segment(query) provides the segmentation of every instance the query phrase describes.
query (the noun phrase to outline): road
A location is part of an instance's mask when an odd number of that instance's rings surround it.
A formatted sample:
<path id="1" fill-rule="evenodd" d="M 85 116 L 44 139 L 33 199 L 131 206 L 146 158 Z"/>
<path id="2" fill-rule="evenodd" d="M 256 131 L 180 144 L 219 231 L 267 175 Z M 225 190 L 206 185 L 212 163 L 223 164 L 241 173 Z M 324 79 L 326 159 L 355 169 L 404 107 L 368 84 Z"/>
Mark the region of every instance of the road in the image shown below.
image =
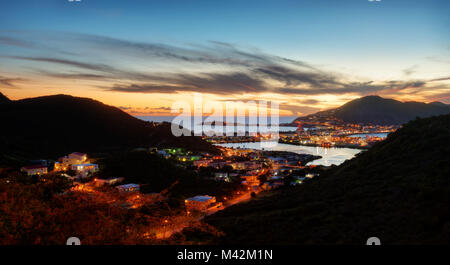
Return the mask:
<path id="1" fill-rule="evenodd" d="M 205 216 L 209 216 L 230 206 L 247 201 L 251 199 L 251 192 L 245 192 L 244 194 L 240 195 L 229 200 L 225 202 L 225 204 L 221 207 L 214 207 L 210 208 L 205 212 Z"/>
<path id="2" fill-rule="evenodd" d="M 171 223 L 168 224 L 164 227 L 160 229 L 156 232 L 156 239 L 166 239 L 176 233 L 180 232 L 187 227 L 193 222 L 202 220 L 206 216 L 208 216 L 216 213 L 230 206 L 247 201 L 251 199 L 251 192 L 246 192 L 225 202 L 227 204 L 220 207 L 212 207 L 208 209 L 204 214 L 193 219 L 186 219 L 186 222 L 177 222 L 177 224 Z"/>

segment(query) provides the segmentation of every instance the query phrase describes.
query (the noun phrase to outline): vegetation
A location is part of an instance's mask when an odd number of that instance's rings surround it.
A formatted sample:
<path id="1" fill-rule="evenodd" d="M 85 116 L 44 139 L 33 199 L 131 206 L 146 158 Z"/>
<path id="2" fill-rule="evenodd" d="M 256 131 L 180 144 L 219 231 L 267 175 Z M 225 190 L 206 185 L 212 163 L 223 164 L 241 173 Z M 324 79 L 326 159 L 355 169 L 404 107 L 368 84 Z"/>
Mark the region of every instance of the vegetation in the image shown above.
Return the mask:
<path id="1" fill-rule="evenodd" d="M 198 172 L 187 169 L 172 161 L 155 154 L 150 154 L 144 151 L 135 151 L 129 152 L 117 153 L 109 157 L 100 160 L 101 168 L 100 177 L 124 177 L 127 183 L 137 183 L 142 184 L 142 190 L 144 193 L 153 192 L 160 192 L 167 189 L 168 194 L 172 199 L 176 199 L 179 203 L 183 202 L 185 198 L 201 194 L 207 194 L 221 198 L 225 196 L 229 196 L 232 192 L 239 188 L 240 183 L 232 183 L 218 182 L 212 179 L 215 171 L 210 168 L 203 168 Z"/>
<path id="2" fill-rule="evenodd" d="M 367 238 L 374 236 L 379 237 L 383 244 L 429 244 L 450 243 L 450 188 L 449 184 L 450 168 L 448 161 L 450 154 L 450 115 L 421 119 L 416 119 L 390 135 L 385 141 L 376 144 L 370 150 L 360 153 L 357 157 L 327 171 L 322 173 L 320 177 L 294 188 L 289 188 L 268 196 L 261 196 L 245 204 L 232 206 L 206 219 L 208 223 L 223 231 L 226 235 L 219 243 L 228 244 L 364 244 Z"/>
<path id="3" fill-rule="evenodd" d="M 55 177 L 49 177 L 36 183 L 22 180 L 10 177 L 0 179 L 0 245 L 28 244 L 61 245 L 71 236 L 79 237 L 85 244 L 128 244 L 151 243 L 157 241 L 153 238 L 146 239 L 139 232 L 144 225 L 151 226 L 156 224 L 157 220 L 150 219 L 136 211 L 131 211 L 99 201 L 87 194 L 81 193 L 61 193 L 65 180 Z"/>
<path id="4" fill-rule="evenodd" d="M 71 188 L 72 182 L 56 173 L 38 177 L 30 177 L 22 174 L 8 172 L 0 177 L 0 245 L 25 245 L 29 244 L 52 245 L 64 245 L 68 237 L 79 237 L 84 245 L 133 244 L 199 244 L 207 242 L 203 238 L 211 240 L 222 234 L 212 227 L 186 215 L 184 208 L 173 208 L 171 200 L 154 202 L 150 201 L 142 206 L 129 208 L 126 202 L 140 194 L 120 193 L 112 188 L 102 187 L 89 192 Z M 190 224 L 184 231 L 164 236 L 166 232 L 177 228 L 184 224 Z"/>
<path id="5" fill-rule="evenodd" d="M 0 133 L 0 165 L 16 166 L 23 165 L 28 159 L 49 158 L 55 159 L 60 156 L 76 151 L 92 153 L 107 153 L 117 150 L 132 149 L 136 147 L 183 147 L 193 151 L 217 152 L 216 148 L 199 137 L 176 137 L 171 134 L 169 122 L 161 125 L 143 121 L 131 116 L 119 109 L 88 98 L 79 98 L 63 95 L 57 95 L 12 101 L 5 99 L 0 100 L 0 119 L 2 123 L 2 129 Z"/>

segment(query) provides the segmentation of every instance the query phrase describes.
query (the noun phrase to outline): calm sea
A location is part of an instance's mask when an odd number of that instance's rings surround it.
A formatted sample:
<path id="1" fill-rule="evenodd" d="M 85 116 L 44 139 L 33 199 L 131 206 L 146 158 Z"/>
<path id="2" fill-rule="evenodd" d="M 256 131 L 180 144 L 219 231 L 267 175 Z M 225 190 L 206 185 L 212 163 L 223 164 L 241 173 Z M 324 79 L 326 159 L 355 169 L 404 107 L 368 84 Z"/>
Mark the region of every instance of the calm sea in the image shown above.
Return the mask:
<path id="1" fill-rule="evenodd" d="M 353 158 L 358 153 L 362 151 L 360 149 L 344 148 L 328 148 L 283 144 L 275 142 L 258 142 L 254 143 L 238 143 L 218 144 L 221 146 L 235 148 L 246 148 L 260 150 L 288 151 L 303 154 L 308 154 L 322 156 L 322 158 L 310 162 L 311 165 L 321 165 L 328 166 L 333 165 L 338 165 L 344 162 L 345 160 Z M 175 116 L 135 116 L 138 118 L 146 121 L 161 122 L 171 122 Z M 290 123 L 297 117 L 295 116 L 279 116 L 279 123 Z M 280 131 L 292 131 L 298 129 L 295 127 L 279 127 Z M 246 116 L 246 124 L 249 124 L 249 118 Z M 203 117 L 204 121 L 207 117 Z M 364 138 L 365 136 L 359 136 Z M 191 122 L 193 123 L 193 118 Z"/>
<path id="2" fill-rule="evenodd" d="M 176 117 L 174 116 L 135 116 L 135 117 L 145 121 L 162 122 L 172 122 L 172 120 Z M 280 116 L 277 124 L 290 123 L 297 117 L 295 116 Z M 194 126 L 201 129 L 201 123 L 197 124 L 194 124 L 194 119 L 192 116 L 191 121 L 191 123 L 186 125 L 183 124 L 183 127 L 192 130 L 193 126 Z M 279 131 L 283 132 L 290 131 L 294 131 L 298 128 L 296 127 L 291 127 L 281 126 L 283 127 L 279 127 Z M 248 125 L 254 125 L 249 123 L 251 122 L 254 123 L 254 120 L 249 118 L 250 117 L 245 117 L 245 123 L 248 127 Z M 270 127 L 270 124 L 271 120 L 269 116 L 267 119 L 268 127 Z M 207 117 L 209 116 L 205 116 L 201 118 L 204 122 Z M 238 123 L 238 121 L 235 117 L 234 122 Z M 224 121 L 226 122 L 226 120 L 224 117 Z M 248 131 L 248 128 L 246 128 L 246 131 Z M 235 129 L 236 132 L 239 129 Z M 214 127 L 213 130 L 214 132 Z"/>
<path id="3" fill-rule="evenodd" d="M 175 116 L 134 116 L 137 118 L 141 119 L 145 121 L 162 122 L 171 122 Z M 298 116 L 280 116 L 279 119 L 279 123 L 290 123 Z M 249 117 L 245 117 L 246 123 L 249 124 Z M 205 116 L 201 118 L 204 120 L 209 116 Z M 270 115 L 268 118 L 268 122 L 270 122 Z"/>
<path id="4" fill-rule="evenodd" d="M 352 158 L 363 150 L 358 149 L 348 148 L 327 148 L 307 146 L 285 144 L 274 142 L 265 141 L 267 142 L 258 142 L 236 143 L 216 144 L 224 147 L 235 148 L 252 149 L 256 150 L 277 151 L 287 151 L 296 153 L 301 154 L 308 154 L 315 155 L 323 157 L 322 158 L 310 162 L 308 165 L 325 165 L 323 166 L 339 165 L 345 161 Z"/>
<path id="5" fill-rule="evenodd" d="M 349 135 L 349 137 L 357 137 L 361 138 L 374 137 L 386 138 L 388 134 L 389 133 L 368 133 L 364 134 L 357 134 Z"/>

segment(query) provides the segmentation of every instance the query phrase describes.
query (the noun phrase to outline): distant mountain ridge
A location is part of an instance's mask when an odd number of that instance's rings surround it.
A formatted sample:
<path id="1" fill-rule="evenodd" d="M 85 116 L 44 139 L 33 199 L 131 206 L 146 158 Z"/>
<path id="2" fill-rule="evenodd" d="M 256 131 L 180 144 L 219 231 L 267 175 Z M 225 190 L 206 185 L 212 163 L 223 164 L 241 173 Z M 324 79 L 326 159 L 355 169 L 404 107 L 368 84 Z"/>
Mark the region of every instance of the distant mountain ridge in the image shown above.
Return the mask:
<path id="1" fill-rule="evenodd" d="M 398 125 L 403 124 L 418 117 L 423 118 L 439 115 L 450 114 L 450 105 L 439 102 L 426 103 L 416 102 L 402 102 L 392 99 L 388 99 L 377 96 L 368 96 L 353 100 L 337 108 L 320 112 L 303 117 L 296 118 L 296 121 L 300 121 L 307 120 L 311 118 L 321 118 L 334 117 L 345 122 L 352 123 L 368 124 L 391 125 Z"/>
<path id="2" fill-rule="evenodd" d="M 50 158 L 70 152 L 76 151 L 89 152 L 104 152 L 129 148 L 154 146 L 159 147 L 183 147 L 196 151 L 213 151 L 217 149 L 199 137 L 174 137 L 170 130 L 170 124 L 164 124 L 158 125 L 138 119 L 119 109 L 88 98 L 82 98 L 63 95 L 56 95 L 10 101 L 6 104 L 0 104 L 0 118 L 2 125 L 0 132 L 0 162 L 4 157 L 17 158 Z"/>

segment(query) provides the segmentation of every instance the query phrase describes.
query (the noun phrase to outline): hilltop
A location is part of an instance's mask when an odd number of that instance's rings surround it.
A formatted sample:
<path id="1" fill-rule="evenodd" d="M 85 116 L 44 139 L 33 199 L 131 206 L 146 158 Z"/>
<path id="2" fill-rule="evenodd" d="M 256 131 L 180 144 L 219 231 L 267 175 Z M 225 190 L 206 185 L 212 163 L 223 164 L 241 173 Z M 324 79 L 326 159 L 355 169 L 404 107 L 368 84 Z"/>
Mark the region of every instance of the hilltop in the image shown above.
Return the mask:
<path id="1" fill-rule="evenodd" d="M 0 92 L 0 103 L 10 102 L 9 98 L 4 95 Z"/>
<path id="2" fill-rule="evenodd" d="M 234 206 L 207 218 L 207 222 L 224 231 L 226 235 L 220 243 L 227 244 L 364 244 L 367 238 L 374 236 L 379 237 L 383 244 L 429 244 L 450 243 L 450 188 L 449 184 L 450 168 L 448 161 L 450 154 L 450 115 L 441 116 L 411 121 L 395 132 L 390 134 L 386 140 L 376 144 L 370 149 L 337 167 L 333 167 L 318 177 L 295 188 L 288 188 L 256 199 L 248 203 Z"/>
<path id="3" fill-rule="evenodd" d="M 403 124 L 418 117 L 422 118 L 439 115 L 450 114 L 450 105 L 439 102 L 426 103 L 416 102 L 401 102 L 396 100 L 383 98 L 378 96 L 368 96 L 353 100 L 335 109 L 320 112 L 303 117 L 296 118 L 296 121 L 301 121 L 313 119 L 336 118 L 345 122 L 352 123 L 388 125 L 398 125 Z"/>
<path id="4" fill-rule="evenodd" d="M 12 160 L 16 159 L 45 158 L 54 157 L 78 150 L 85 152 L 105 152 L 119 149 L 154 146 L 159 147 L 184 147 L 194 151 L 209 151 L 213 152 L 217 149 L 199 137 L 174 137 L 170 130 L 170 124 L 159 125 L 138 119 L 119 109 L 88 98 L 82 98 L 63 95 L 55 95 L 11 101 L 7 104 L 0 104 L 0 119 L 2 123 L 2 129 L 0 133 L 0 161 L 7 158 Z"/>

